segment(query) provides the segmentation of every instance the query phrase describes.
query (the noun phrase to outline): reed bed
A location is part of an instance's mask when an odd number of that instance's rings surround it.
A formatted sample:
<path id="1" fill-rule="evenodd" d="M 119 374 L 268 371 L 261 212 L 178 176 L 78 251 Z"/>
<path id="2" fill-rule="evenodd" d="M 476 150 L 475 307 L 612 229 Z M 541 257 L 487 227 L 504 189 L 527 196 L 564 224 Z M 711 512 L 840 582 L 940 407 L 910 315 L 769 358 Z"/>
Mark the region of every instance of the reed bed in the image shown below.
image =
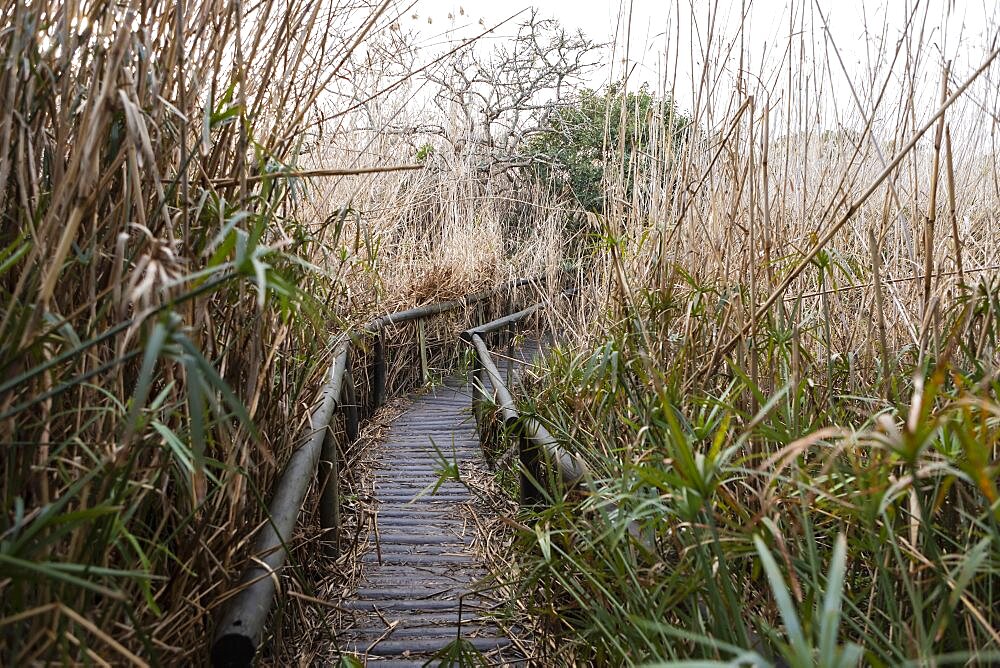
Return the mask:
<path id="1" fill-rule="evenodd" d="M 612 195 L 606 210 L 588 217 L 596 241 L 582 261 L 580 302 L 556 320 L 567 340 L 522 392 L 523 408 L 590 464 L 595 479 L 590 493 L 554 494 L 546 509 L 525 516 L 511 614 L 536 620 L 540 662 L 618 664 L 697 661 L 697 665 L 984 665 L 1000 660 L 1000 543 L 998 354 L 997 177 L 992 109 L 998 94 L 996 15 L 956 62 L 924 38 L 939 17 L 914 4 L 899 35 L 869 44 L 869 70 L 848 74 L 819 4 L 789 3 L 783 55 L 771 71 L 738 70 L 755 55 L 740 49 L 742 25 L 722 30 L 723 4 L 712 3 L 700 15 L 700 67 L 692 64 L 695 105 L 684 133 L 667 117 L 648 118 L 649 151 L 607 171 L 604 185 Z M 664 59 L 675 72 L 677 53 L 671 44 Z"/>
<path id="2" fill-rule="evenodd" d="M 542 270 L 549 256 L 502 240 L 508 208 L 472 204 L 489 193 L 461 180 L 452 166 L 429 170 L 362 116 L 382 99 L 387 118 L 401 113 L 390 101 L 413 72 L 372 64 L 402 9 L 389 2 L 299 2 L 14 2 L 0 3 L 0 384 L 0 496 L 0 663 L 186 664 L 203 661 L 218 608 L 231 596 L 255 531 L 264 525 L 270 488 L 305 428 L 336 338 L 373 315 L 495 285 L 517 273 Z M 376 70 L 393 80 L 358 91 L 351 77 Z M 278 610 L 282 618 L 304 615 L 301 595 Z M 319 538 L 306 527 L 296 557 Z"/>
<path id="3" fill-rule="evenodd" d="M 424 66 L 398 23 L 404 8 L 389 2 L 56 2 L 0 2 L 0 429 L 5 453 L 0 463 L 0 663 L 188 663 L 202 661 L 217 609 L 230 597 L 277 474 L 297 443 L 337 338 L 377 314 L 471 293 L 509 280 L 577 267 L 578 299 L 550 316 L 564 342 L 526 385 L 522 405 L 592 466 L 596 492 L 555 495 L 547 509 L 504 524 L 527 529 L 490 537 L 494 552 L 517 548 L 501 590 L 510 594 L 509 619 L 539 630 L 531 646 L 546 663 L 661 661 L 814 665 L 980 664 L 1000 661 L 1000 500 L 997 493 L 1000 167 L 996 162 L 997 20 L 955 28 L 952 3 L 907 5 L 901 30 L 872 30 L 865 69 L 856 73 L 818 4 L 788 3 L 778 57 L 764 68 L 741 43 L 748 25 L 726 25 L 721 2 L 675 20 L 702 52 L 684 68 L 671 41 L 659 90 L 677 89 L 676 71 L 692 71 L 693 105 L 678 118 L 621 106 L 606 122 L 631 129 L 645 147 L 604 165 L 605 209 L 583 212 L 556 184 L 493 168 L 455 109 L 442 109 L 439 134 L 423 132 Z M 265 661 L 336 656 L 336 618 L 324 597 L 354 569 L 349 554 L 323 572 L 303 567 L 321 536 L 308 512 L 295 542 Z M 502 306 L 442 319 L 431 327 L 433 376 L 462 363 L 450 334 Z M 401 328 L 389 343 L 398 360 L 413 359 L 412 331 Z M 364 465 L 343 472 L 351 488 L 364 493 Z M 389 383 L 401 391 L 424 379 L 397 370 Z"/>

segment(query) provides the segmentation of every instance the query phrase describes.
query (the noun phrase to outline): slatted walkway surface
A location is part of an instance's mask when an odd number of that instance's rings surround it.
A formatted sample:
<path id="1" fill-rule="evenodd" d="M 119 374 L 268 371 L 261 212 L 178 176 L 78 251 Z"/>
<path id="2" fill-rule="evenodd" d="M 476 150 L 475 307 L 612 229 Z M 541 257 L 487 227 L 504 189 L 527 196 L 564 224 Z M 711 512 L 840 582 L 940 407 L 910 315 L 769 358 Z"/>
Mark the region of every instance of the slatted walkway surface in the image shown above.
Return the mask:
<path id="1" fill-rule="evenodd" d="M 344 631 L 345 649 L 367 659 L 369 665 L 436 665 L 445 649 L 460 635 L 494 665 L 512 665 L 520 663 L 509 639 L 483 615 L 492 607 L 489 591 L 476 592 L 489 582 L 473 548 L 474 525 L 469 521 L 469 510 L 462 505 L 475 503 L 473 496 L 463 484 L 449 480 L 432 493 L 442 470 L 441 453 L 465 471 L 469 462 L 480 461 L 483 457 L 470 408 L 471 393 L 465 379 L 454 375 L 443 384 L 416 397 L 404 413 L 392 422 L 380 452 L 380 467 L 375 476 L 375 496 L 378 502 L 375 534 L 370 537 L 375 547 L 361 558 L 366 564 L 365 575 L 354 599 L 344 605 L 355 614 L 355 628 Z M 516 354 L 518 362 L 532 358 L 539 346 L 527 345 Z"/>

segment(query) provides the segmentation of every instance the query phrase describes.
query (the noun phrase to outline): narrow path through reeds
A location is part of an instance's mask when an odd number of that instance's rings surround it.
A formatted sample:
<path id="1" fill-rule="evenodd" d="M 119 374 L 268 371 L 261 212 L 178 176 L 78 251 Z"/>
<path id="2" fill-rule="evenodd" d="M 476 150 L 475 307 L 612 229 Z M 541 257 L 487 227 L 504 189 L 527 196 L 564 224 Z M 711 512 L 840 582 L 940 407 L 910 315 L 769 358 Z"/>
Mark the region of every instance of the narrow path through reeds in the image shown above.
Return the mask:
<path id="1" fill-rule="evenodd" d="M 475 423 L 470 412 L 471 394 L 466 377 L 453 374 L 443 384 L 417 396 L 404 412 L 393 420 L 380 450 L 379 468 L 374 477 L 374 490 L 378 505 L 369 539 L 371 548 L 361 559 L 367 570 L 353 597 L 342 605 L 353 613 L 354 627 L 343 631 L 341 649 L 382 665 L 422 665 L 427 661 L 461 661 L 463 656 L 478 655 L 496 666 L 522 661 L 506 632 L 495 623 L 491 614 L 497 604 L 492 595 L 492 579 L 477 550 L 475 516 L 486 512 L 462 479 L 483 458 Z M 521 362 L 539 349 L 530 343 L 517 351 L 512 361 Z"/>

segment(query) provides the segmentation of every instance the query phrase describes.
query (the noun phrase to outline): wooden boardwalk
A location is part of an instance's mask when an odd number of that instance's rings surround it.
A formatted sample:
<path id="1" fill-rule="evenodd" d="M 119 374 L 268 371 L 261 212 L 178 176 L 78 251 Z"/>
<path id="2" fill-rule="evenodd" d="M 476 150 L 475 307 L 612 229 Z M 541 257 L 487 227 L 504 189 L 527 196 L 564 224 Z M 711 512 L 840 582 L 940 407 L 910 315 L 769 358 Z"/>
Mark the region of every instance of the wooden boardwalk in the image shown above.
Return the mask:
<path id="1" fill-rule="evenodd" d="M 441 453 L 464 471 L 470 462 L 483 460 L 471 408 L 471 393 L 465 379 L 453 375 L 444 384 L 415 397 L 407 410 L 392 422 L 382 448 L 374 485 L 378 506 L 375 535 L 370 538 L 375 547 L 361 558 L 367 570 L 354 598 L 344 605 L 355 614 L 355 627 L 344 631 L 344 650 L 355 653 L 375 665 L 419 666 L 428 661 L 435 666 L 459 635 L 494 665 L 520 664 L 509 639 L 483 615 L 493 606 L 489 591 L 476 591 L 489 586 L 486 569 L 481 565 L 473 546 L 474 525 L 468 520 L 474 497 L 461 482 L 447 481 L 431 494 L 442 469 Z M 520 363 L 538 351 L 538 345 L 526 345 L 516 356 Z"/>

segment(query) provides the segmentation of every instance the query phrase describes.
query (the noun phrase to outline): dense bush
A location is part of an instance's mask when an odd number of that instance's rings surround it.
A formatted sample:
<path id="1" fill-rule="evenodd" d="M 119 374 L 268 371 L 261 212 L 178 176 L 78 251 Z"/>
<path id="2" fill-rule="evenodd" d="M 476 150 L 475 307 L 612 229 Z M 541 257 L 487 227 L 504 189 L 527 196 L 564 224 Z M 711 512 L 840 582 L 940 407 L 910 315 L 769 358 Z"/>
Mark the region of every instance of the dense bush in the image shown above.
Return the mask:
<path id="1" fill-rule="evenodd" d="M 582 89 L 577 95 L 553 106 L 542 129 L 528 140 L 525 151 L 531 160 L 530 170 L 535 178 L 555 184 L 571 194 L 584 210 L 605 213 L 611 193 L 616 189 L 630 200 L 635 196 L 650 197 L 641 186 L 639 178 L 655 165 L 652 159 L 656 143 L 678 147 L 689 122 L 678 110 L 672 97 L 653 94 L 645 84 L 636 91 L 627 91 L 623 83 L 616 83 L 601 91 Z"/>

